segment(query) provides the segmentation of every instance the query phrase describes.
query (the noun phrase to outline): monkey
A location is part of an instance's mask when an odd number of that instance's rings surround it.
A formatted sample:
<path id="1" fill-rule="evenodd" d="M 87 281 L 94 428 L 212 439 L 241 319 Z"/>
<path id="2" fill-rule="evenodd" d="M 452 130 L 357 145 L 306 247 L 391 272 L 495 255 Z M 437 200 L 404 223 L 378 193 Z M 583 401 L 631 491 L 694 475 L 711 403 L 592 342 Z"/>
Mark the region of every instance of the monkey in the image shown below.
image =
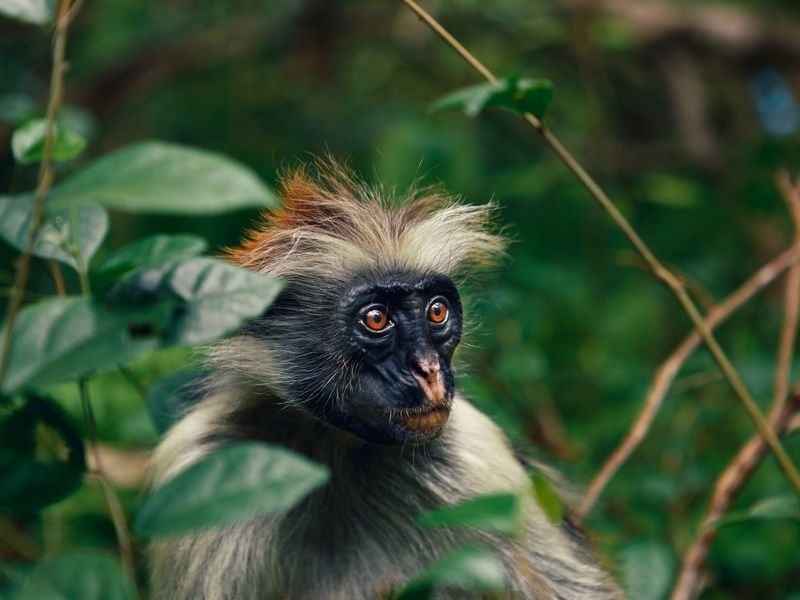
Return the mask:
<path id="1" fill-rule="evenodd" d="M 468 543 L 485 543 L 502 558 L 510 598 L 543 600 L 622 599 L 616 585 L 570 520 L 553 524 L 530 493 L 529 475 L 504 433 L 456 389 L 453 360 L 465 323 L 459 288 L 475 272 L 497 264 L 507 244 L 493 223 L 494 206 L 463 204 L 437 189 L 413 189 L 398 200 L 357 178 L 348 168 L 320 160 L 312 173 L 302 166 L 289 171 L 280 182 L 281 208 L 266 214 L 238 247 L 226 251 L 233 263 L 283 280 L 286 286 L 263 317 L 209 351 L 212 372 L 203 385 L 202 398 L 171 428 L 152 456 L 151 486 L 161 485 L 216 448 L 248 440 L 280 445 L 329 467 L 331 480 L 284 514 L 254 517 L 241 523 L 153 542 L 150 549 L 152 597 L 165 600 L 291 599 L 358 600 L 385 598 L 453 549 Z M 524 495 L 525 532 L 518 540 L 487 531 L 419 528 L 416 521 L 422 513 L 481 495 L 507 492 Z M 471 598 L 469 591 L 441 589 L 435 598 Z"/>

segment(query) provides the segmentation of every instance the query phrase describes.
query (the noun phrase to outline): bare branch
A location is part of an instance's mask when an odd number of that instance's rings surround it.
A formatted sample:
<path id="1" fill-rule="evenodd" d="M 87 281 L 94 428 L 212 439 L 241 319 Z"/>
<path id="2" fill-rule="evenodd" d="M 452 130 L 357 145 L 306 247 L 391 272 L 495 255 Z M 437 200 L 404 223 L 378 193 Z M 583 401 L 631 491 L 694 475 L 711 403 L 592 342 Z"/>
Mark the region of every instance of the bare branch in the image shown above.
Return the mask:
<path id="1" fill-rule="evenodd" d="M 681 367 L 701 343 L 700 335 L 695 331 L 687 336 L 658 368 L 655 373 L 639 413 L 628 433 L 618 447 L 608 458 L 589 486 L 575 514 L 575 518 L 579 521 L 584 520 L 609 482 L 621 466 L 631 455 L 646 436 L 659 409 Z M 706 322 L 709 329 L 713 330 L 725 321 L 755 295 L 785 271 L 800 260 L 800 245 L 796 245 L 786 250 L 759 269 L 736 290 L 707 313 Z"/>

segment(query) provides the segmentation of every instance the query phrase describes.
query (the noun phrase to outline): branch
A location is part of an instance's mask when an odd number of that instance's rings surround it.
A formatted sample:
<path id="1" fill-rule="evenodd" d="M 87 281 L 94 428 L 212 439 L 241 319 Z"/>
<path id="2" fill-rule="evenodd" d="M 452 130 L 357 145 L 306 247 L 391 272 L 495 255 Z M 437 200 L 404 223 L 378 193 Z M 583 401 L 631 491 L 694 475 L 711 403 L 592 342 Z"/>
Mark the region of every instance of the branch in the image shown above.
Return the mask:
<path id="1" fill-rule="evenodd" d="M 108 507 L 117 538 L 122 565 L 136 588 L 136 576 L 132 537 L 123 508 L 102 467 L 101 454 L 98 443 L 95 422 L 89 396 L 87 383 L 86 379 L 82 378 L 78 381 L 82 408 L 87 431 L 87 437 L 92 466 L 88 475 L 99 483 Z"/>
<path id="2" fill-rule="evenodd" d="M 716 524 L 727 513 L 742 489 L 763 459 L 766 449 L 763 438 L 754 435 L 740 450 L 719 477 L 715 485 L 709 509 L 700 526 L 700 532 L 685 554 L 680 574 L 670 600 L 689 600 L 698 594 L 702 585 L 702 575 L 707 556 L 717 532 Z M 778 435 L 788 430 L 792 416 L 800 404 L 800 393 L 796 393 L 787 409 L 787 402 L 792 360 L 797 335 L 798 315 L 800 308 L 800 265 L 796 264 L 789 270 L 786 281 L 784 305 L 784 318 L 779 341 L 774 379 L 773 395 L 768 418 L 770 425 Z M 793 186 L 787 173 L 781 172 L 776 180 L 793 219 L 795 244 L 800 240 L 800 184 Z"/>
<path id="3" fill-rule="evenodd" d="M 611 479 L 622 465 L 631 455 L 646 436 L 659 409 L 681 367 L 702 342 L 700 336 L 695 330 L 686 337 L 657 369 L 638 415 L 628 433 L 618 447 L 608 458 L 589 486 L 574 516 L 579 522 L 584 520 Z M 709 329 L 713 330 L 725 321 L 757 293 L 773 281 L 787 269 L 800 261 L 800 245 L 794 245 L 777 256 L 758 270 L 736 290 L 707 313 L 706 322 Z"/>
<path id="4" fill-rule="evenodd" d="M 56 23 L 53 39 L 52 69 L 49 100 L 46 113 L 44 146 L 38 176 L 34 203 L 31 214 L 30 232 L 25 249 L 17 261 L 13 292 L 6 312 L 2 348 L 0 355 L 0 384 L 4 381 L 10 355 L 14 325 L 22 305 L 30 274 L 30 268 L 33 252 L 44 219 L 44 201 L 52 186 L 54 178 L 52 163 L 55 123 L 63 97 L 63 84 L 64 74 L 68 66 L 65 60 L 66 43 L 69 26 L 80 8 L 83 0 L 77 0 L 71 7 L 70 0 L 61 0 L 58 4 Z"/>
<path id="5" fill-rule="evenodd" d="M 679 279 L 660 262 L 611 200 L 597 183 L 562 144 L 559 139 L 544 126 L 543 122 L 531 114 L 527 113 L 522 116 L 607 213 L 645 262 L 653 275 L 670 289 L 684 309 L 734 392 L 753 421 L 758 432 L 766 441 L 796 493 L 800 497 L 800 474 L 780 441 L 768 424 L 766 418 L 740 378 L 737 372 L 713 335 Z M 428 13 L 412 0 L 401 0 L 412 10 L 467 62 L 488 81 L 495 82 L 496 77 Z"/>
<path id="6" fill-rule="evenodd" d="M 702 583 L 703 569 L 707 555 L 716 536 L 718 522 L 728 511 L 742 489 L 764 457 L 767 449 L 762 438 L 754 435 L 739 451 L 716 481 L 708 512 L 700 525 L 700 532 L 684 555 L 681 570 L 670 600 L 689 600 L 695 597 Z M 787 431 L 791 413 L 788 409 L 774 421 L 776 431 L 780 433 Z M 800 405 L 800 396 L 796 396 L 790 404 L 795 411 Z"/>

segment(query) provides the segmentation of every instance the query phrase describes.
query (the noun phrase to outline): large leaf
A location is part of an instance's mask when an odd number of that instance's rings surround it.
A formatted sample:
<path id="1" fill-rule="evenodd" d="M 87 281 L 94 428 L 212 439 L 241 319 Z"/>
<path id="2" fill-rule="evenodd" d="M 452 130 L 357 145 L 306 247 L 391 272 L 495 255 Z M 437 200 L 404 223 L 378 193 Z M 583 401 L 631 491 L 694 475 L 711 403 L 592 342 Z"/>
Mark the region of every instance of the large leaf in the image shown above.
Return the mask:
<path id="1" fill-rule="evenodd" d="M 222 448 L 208 455 L 157 490 L 144 503 L 137 516 L 134 529 L 138 537 L 149 538 L 177 535 L 206 528 L 234 523 L 254 516 L 286 511 L 328 480 L 329 472 L 327 468 L 281 447 L 255 443 L 242 443 Z"/>
<path id="2" fill-rule="evenodd" d="M 196 386 L 209 372 L 199 369 L 184 369 L 171 374 L 157 381 L 151 388 L 148 394 L 148 408 L 152 419 L 159 433 L 164 433 L 176 422 L 182 417 L 186 410 L 196 402 L 198 398 Z"/>
<path id="3" fill-rule="evenodd" d="M 623 551 L 621 563 L 623 584 L 628 598 L 639 600 L 663 600 L 669 592 L 675 568 L 675 563 L 673 555 L 669 547 L 662 543 L 654 541 L 644 540 L 629 544 Z"/>
<path id="4" fill-rule="evenodd" d="M 461 547 L 447 555 L 409 582 L 401 592 L 396 596 L 396 600 L 426 599 L 432 597 L 436 588 L 443 588 L 476 591 L 491 594 L 501 594 L 505 589 L 505 571 L 502 562 L 491 550 L 478 547 Z"/>
<path id="5" fill-rule="evenodd" d="M 197 257 L 152 268 L 137 270 L 122 278 L 109 292 L 109 298 L 116 302 L 148 302 L 162 298 L 175 300 L 180 305 L 169 331 L 163 341 L 169 345 L 194 345 L 212 342 L 239 329 L 244 322 L 262 316 L 282 288 L 282 283 L 277 280 L 217 259 L 205 257 Z"/>
<path id="6" fill-rule="evenodd" d="M 64 555 L 44 560 L 33 567 L 23 588 L 14 596 L 14 600 L 134 600 L 136 595 L 131 582 L 122 570 L 117 560 L 109 554 L 80 554 Z"/>
<path id="7" fill-rule="evenodd" d="M 800 504 L 796 496 L 786 495 L 767 498 L 756 503 L 746 510 L 732 512 L 716 522 L 718 526 L 726 525 L 754 520 L 787 519 L 800 521 Z"/>
<path id="8" fill-rule="evenodd" d="M 17 514 L 30 514 L 60 500 L 80 487 L 85 468 L 83 443 L 80 435 L 61 408 L 48 399 L 34 396 L 25 399 L 23 406 L 12 413 L 0 424 L 0 510 L 7 510 Z M 60 437 L 67 451 L 66 458 L 47 460 L 37 454 L 36 433 L 43 426 Z"/>
<path id="9" fill-rule="evenodd" d="M 34 255 L 43 258 L 56 260 L 77 269 L 77 263 L 70 249 L 78 249 L 84 268 L 100 246 L 108 230 L 109 222 L 107 213 L 103 208 L 95 203 L 87 203 L 79 206 L 54 208 L 49 201 L 45 203 L 45 217 L 34 250 Z M 31 216 L 34 200 L 34 194 L 23 194 L 18 196 L 0 196 L 0 236 L 20 251 L 25 249 L 30 234 Z"/>
<path id="10" fill-rule="evenodd" d="M 477 116 L 482 110 L 493 108 L 503 108 L 519 114 L 530 113 L 540 119 L 544 117 L 553 99 L 553 85 L 549 80 L 510 77 L 505 79 L 475 85 L 460 89 L 443 97 L 432 104 L 429 110 L 434 111 L 453 109 L 463 109 L 466 115 L 473 117 Z"/>
<path id="11" fill-rule="evenodd" d="M 51 20 L 52 16 L 52 12 L 53 0 L 0 0 L 0 14 L 31 23 L 39 25 L 45 24 Z"/>
<path id="12" fill-rule="evenodd" d="M 35 118 L 25 123 L 14 131 L 11 142 L 13 155 L 17 162 L 24 165 L 35 163 L 42 160 L 44 151 L 46 134 L 46 118 Z M 63 124 L 54 124 L 53 138 L 50 158 L 55 161 L 61 161 L 75 158 L 80 155 L 86 145 L 86 139 L 79 134 L 68 129 Z"/>
<path id="13" fill-rule="evenodd" d="M 175 235 L 155 234 L 136 241 L 110 255 L 93 273 L 93 281 L 96 287 L 104 287 L 109 283 L 123 274 L 138 268 L 158 265 L 178 259 L 193 257 L 203 253 L 207 247 L 206 241 L 198 236 L 186 234 Z"/>
<path id="14" fill-rule="evenodd" d="M 274 206 L 276 202 L 275 196 L 252 171 L 222 155 L 172 144 L 152 141 L 128 146 L 94 161 L 74 175 L 51 193 L 58 203 L 94 201 L 109 207 L 132 212 L 190 214 L 215 214 L 244 208 Z"/>
<path id="15" fill-rule="evenodd" d="M 495 494 L 468 499 L 452 506 L 436 510 L 424 515 L 418 519 L 418 524 L 423 527 L 461 527 L 494 530 L 511 535 L 517 535 L 522 525 L 522 515 L 520 498 L 513 494 Z"/>
<path id="16" fill-rule="evenodd" d="M 157 334 L 168 314 L 165 310 L 136 313 L 125 313 L 108 310 L 89 298 L 82 297 L 59 297 L 29 305 L 21 311 L 14 329 L 9 363 L 2 390 L 9 394 L 27 387 L 38 386 L 111 368 L 129 361 L 158 347 Z"/>

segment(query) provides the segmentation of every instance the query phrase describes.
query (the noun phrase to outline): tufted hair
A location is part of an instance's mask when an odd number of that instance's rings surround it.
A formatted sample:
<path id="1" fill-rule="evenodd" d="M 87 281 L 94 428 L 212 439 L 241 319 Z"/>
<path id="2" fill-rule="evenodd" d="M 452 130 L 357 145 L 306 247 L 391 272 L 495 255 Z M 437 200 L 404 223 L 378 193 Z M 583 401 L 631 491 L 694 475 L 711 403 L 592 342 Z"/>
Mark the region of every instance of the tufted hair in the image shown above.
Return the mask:
<path id="1" fill-rule="evenodd" d="M 411 189 L 404 198 L 394 200 L 386 196 L 380 188 L 371 186 L 356 178 L 350 170 L 330 159 L 316 161 L 313 175 L 300 166 L 290 170 L 280 180 L 279 193 L 284 207 L 263 215 L 262 222 L 249 232 L 240 247 L 226 250 L 236 264 L 291 281 L 314 281 L 320 278 L 346 280 L 357 270 L 395 269 L 442 273 L 457 279 L 476 267 L 494 264 L 505 248 L 505 240 L 492 229 L 490 216 L 494 209 L 493 205 L 466 205 L 434 188 Z"/>

